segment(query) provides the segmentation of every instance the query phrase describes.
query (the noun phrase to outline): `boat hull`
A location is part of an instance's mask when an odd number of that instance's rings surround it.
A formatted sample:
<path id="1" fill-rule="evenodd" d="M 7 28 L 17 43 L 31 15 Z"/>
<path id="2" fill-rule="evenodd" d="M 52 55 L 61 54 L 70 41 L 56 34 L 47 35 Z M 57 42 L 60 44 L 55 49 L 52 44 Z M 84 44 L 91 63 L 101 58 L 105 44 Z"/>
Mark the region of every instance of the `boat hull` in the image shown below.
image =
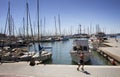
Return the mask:
<path id="1" fill-rule="evenodd" d="M 51 59 L 52 55 L 52 53 L 51 52 L 43 51 L 42 52 L 40 56 L 39 53 L 37 53 L 32 57 L 36 60 L 41 61 L 43 62 L 43 61 Z"/>
<path id="2" fill-rule="evenodd" d="M 29 55 L 26 54 L 20 57 L 20 61 L 30 61 L 31 59 L 32 58 L 33 58 L 37 61 L 42 61 L 42 62 L 46 60 L 51 59 L 52 55 L 52 53 L 47 51 L 42 51 L 41 56 L 38 51 L 37 53 L 34 52 L 30 52 Z"/>

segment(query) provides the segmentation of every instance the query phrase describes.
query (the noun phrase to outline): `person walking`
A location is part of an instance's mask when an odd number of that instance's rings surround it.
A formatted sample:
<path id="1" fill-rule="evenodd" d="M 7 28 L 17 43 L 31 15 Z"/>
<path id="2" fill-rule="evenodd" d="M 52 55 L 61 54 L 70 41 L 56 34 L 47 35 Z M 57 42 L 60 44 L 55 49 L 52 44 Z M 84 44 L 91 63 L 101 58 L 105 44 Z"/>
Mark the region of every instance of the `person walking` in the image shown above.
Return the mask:
<path id="1" fill-rule="evenodd" d="M 80 58 L 77 69 L 79 71 L 80 66 L 82 65 L 81 70 L 84 71 L 84 53 L 82 51 L 79 56 Z"/>

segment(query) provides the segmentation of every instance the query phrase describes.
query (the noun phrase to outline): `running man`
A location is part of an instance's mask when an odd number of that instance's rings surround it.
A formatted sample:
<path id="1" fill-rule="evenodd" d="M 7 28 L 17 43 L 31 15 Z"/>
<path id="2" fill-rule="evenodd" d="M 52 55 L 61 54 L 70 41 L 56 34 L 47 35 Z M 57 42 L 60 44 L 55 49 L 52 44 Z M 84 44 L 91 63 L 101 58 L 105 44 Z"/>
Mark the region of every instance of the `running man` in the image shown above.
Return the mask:
<path id="1" fill-rule="evenodd" d="M 82 65 L 81 70 L 84 71 L 84 53 L 83 52 L 81 53 L 80 54 L 79 58 L 80 56 L 80 60 L 78 64 L 77 70 L 79 71 L 80 66 Z"/>

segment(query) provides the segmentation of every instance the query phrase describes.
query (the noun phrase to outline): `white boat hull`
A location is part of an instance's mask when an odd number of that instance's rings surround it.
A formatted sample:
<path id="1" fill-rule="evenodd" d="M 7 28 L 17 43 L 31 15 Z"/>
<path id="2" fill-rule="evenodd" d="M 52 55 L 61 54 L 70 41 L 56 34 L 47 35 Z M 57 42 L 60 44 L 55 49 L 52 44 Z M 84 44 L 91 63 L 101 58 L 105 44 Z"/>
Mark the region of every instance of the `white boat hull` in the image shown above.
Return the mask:
<path id="1" fill-rule="evenodd" d="M 39 53 L 36 53 L 33 57 L 34 59 L 40 61 L 44 61 L 50 59 L 51 59 L 52 55 L 52 53 L 51 52 L 43 51 L 42 52 L 40 56 Z"/>
<path id="2" fill-rule="evenodd" d="M 20 60 L 23 61 L 28 61 L 32 58 L 33 58 L 37 61 L 44 61 L 50 59 L 51 59 L 52 55 L 52 53 L 47 51 L 42 51 L 41 55 L 39 55 L 39 52 L 35 53 L 36 52 L 30 52 L 29 55 L 26 54 L 20 57 Z"/>

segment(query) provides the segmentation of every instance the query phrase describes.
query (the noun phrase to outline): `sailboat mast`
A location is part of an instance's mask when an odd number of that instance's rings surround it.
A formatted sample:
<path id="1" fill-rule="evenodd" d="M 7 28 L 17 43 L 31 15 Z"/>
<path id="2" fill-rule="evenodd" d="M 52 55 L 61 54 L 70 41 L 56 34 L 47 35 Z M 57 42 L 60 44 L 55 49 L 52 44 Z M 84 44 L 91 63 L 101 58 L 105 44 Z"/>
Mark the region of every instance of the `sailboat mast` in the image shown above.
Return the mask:
<path id="1" fill-rule="evenodd" d="M 88 31 L 88 36 L 90 34 L 89 29 L 89 25 L 87 29 Z"/>
<path id="2" fill-rule="evenodd" d="M 60 37 L 61 35 L 61 26 L 60 15 L 58 13 L 58 19 L 59 27 Z"/>
<path id="3" fill-rule="evenodd" d="M 79 26 L 80 30 L 80 35 L 81 33 L 81 23 Z"/>
<path id="4" fill-rule="evenodd" d="M 41 51 L 40 51 L 41 49 L 39 37 L 39 31 L 40 33 L 39 28 L 39 0 L 37 0 L 37 13 L 38 21 L 37 20 L 38 27 L 38 48 L 40 52 L 38 53 L 41 55 Z"/>
<path id="5" fill-rule="evenodd" d="M 39 0 L 37 0 L 37 18 L 38 22 L 37 20 L 38 30 L 38 43 L 39 41 L 39 32 L 40 34 L 39 27 Z"/>
<path id="6" fill-rule="evenodd" d="M 29 36 L 28 29 L 28 24 L 29 26 L 28 21 L 28 2 L 26 2 L 26 17 L 27 21 L 26 19 L 27 27 L 26 25 L 27 37 L 27 41 Z"/>
<path id="7" fill-rule="evenodd" d="M 24 31 L 23 35 L 25 39 L 25 20 L 23 16 L 23 33 Z"/>
<path id="8" fill-rule="evenodd" d="M 55 27 L 55 34 L 57 37 L 57 32 L 56 21 L 56 17 L 54 15 Z"/>
<path id="9" fill-rule="evenodd" d="M 46 33 L 45 27 L 46 23 L 46 20 L 44 16 L 44 31 L 43 32 L 45 36 Z"/>
<path id="10" fill-rule="evenodd" d="M 92 23 L 90 23 L 90 34 L 92 34 Z"/>
<path id="11" fill-rule="evenodd" d="M 11 36 L 11 24 L 10 19 L 11 21 L 10 9 L 10 0 L 9 0 L 8 5 L 8 22 L 9 34 L 10 38 Z"/>
<path id="12" fill-rule="evenodd" d="M 7 11 L 6 23 L 5 24 L 4 33 L 5 35 L 7 27 L 8 21 L 8 13 Z"/>
<path id="13" fill-rule="evenodd" d="M 14 35 L 14 20 L 11 14 L 10 24 L 11 22 L 11 35 L 15 36 Z"/>
<path id="14" fill-rule="evenodd" d="M 70 32 L 71 32 L 70 35 L 74 34 L 73 33 L 72 29 L 73 31 L 73 27 L 71 25 Z"/>

